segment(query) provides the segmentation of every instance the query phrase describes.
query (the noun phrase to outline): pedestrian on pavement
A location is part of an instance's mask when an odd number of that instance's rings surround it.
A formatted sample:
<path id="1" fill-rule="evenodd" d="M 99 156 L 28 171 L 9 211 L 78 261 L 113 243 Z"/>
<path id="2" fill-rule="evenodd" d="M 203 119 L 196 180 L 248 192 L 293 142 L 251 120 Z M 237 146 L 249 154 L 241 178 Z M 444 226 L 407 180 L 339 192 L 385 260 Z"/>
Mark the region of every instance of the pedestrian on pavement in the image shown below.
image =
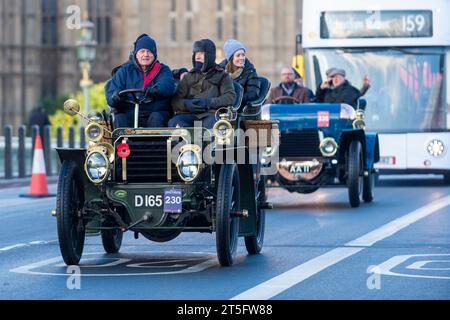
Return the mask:
<path id="1" fill-rule="evenodd" d="M 44 127 L 48 125 L 51 125 L 48 114 L 45 109 L 43 105 L 39 104 L 30 112 L 29 117 L 29 124 L 30 128 L 31 128 L 36 125 L 39 127 L 39 133 L 43 142 L 44 139 Z"/>

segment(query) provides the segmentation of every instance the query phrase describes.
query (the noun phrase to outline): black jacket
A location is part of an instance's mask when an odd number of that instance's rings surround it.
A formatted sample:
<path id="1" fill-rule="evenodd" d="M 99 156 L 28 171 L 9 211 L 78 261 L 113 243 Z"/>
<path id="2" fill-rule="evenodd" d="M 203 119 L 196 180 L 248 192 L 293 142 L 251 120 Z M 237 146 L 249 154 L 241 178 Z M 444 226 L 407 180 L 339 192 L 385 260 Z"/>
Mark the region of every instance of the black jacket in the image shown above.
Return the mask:
<path id="1" fill-rule="evenodd" d="M 357 101 L 361 95 L 360 91 L 354 87 L 346 80 L 342 85 L 341 85 L 332 89 L 321 89 L 319 84 L 316 93 L 316 98 L 317 102 L 332 103 L 345 103 L 350 105 L 356 108 L 357 104 Z"/>
<path id="2" fill-rule="evenodd" d="M 244 105 L 248 102 L 254 101 L 259 97 L 260 91 L 260 84 L 256 70 L 253 64 L 252 64 L 247 58 L 242 72 L 240 76 L 233 80 L 241 85 L 244 89 L 244 94 L 242 102 Z M 225 69 L 228 62 L 229 61 L 225 60 L 220 63 L 221 67 Z"/>

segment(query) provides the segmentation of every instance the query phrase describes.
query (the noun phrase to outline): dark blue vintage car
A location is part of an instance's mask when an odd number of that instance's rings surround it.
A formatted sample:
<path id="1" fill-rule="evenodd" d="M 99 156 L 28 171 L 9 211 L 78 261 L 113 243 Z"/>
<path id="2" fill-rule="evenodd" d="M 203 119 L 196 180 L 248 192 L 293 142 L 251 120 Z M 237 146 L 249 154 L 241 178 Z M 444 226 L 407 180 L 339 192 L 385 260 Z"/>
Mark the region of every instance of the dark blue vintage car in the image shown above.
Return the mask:
<path id="1" fill-rule="evenodd" d="M 279 186 L 292 192 L 307 193 L 312 193 L 322 186 L 339 184 L 346 185 L 348 189 L 349 200 L 352 207 L 359 207 L 361 198 L 366 202 L 371 202 L 374 197 L 374 189 L 375 173 L 374 164 L 380 160 L 378 134 L 365 131 L 364 117 L 365 101 L 357 109 L 345 104 L 270 104 L 264 106 L 262 116 L 263 120 L 279 120 L 280 138 L 280 143 L 277 150 L 269 150 L 270 157 L 268 161 L 277 161 L 277 173 L 268 179 L 268 186 Z"/>

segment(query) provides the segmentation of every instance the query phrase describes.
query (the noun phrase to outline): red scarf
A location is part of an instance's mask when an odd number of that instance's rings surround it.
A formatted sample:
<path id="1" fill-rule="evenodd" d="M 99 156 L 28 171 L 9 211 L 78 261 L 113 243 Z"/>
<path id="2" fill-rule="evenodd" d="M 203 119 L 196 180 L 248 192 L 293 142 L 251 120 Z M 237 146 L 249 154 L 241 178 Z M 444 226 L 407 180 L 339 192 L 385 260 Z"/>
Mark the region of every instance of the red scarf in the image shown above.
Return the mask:
<path id="1" fill-rule="evenodd" d="M 144 83 L 142 88 L 146 88 L 158 75 L 160 73 L 162 66 L 157 60 L 153 65 L 152 69 L 147 73 L 145 72 L 143 72 L 144 76 Z"/>

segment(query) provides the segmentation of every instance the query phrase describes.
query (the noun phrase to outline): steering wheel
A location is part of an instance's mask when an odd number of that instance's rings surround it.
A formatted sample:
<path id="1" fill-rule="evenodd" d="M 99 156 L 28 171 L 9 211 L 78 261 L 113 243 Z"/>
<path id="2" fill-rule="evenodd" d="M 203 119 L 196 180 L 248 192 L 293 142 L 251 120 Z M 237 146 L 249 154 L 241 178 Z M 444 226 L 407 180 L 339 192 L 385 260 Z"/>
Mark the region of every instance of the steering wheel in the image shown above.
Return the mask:
<path id="1" fill-rule="evenodd" d="M 276 98 L 271 102 L 274 104 L 285 104 L 294 103 L 299 104 L 300 102 L 301 101 L 293 97 L 289 96 L 281 96 Z M 288 101 L 285 100 L 290 100 Z"/>
<path id="2" fill-rule="evenodd" d="M 148 103 L 152 102 L 152 98 L 147 98 L 142 94 L 144 94 L 144 89 L 128 89 L 119 92 L 119 97 L 123 98 L 124 97 L 130 94 L 132 95 L 133 100 L 124 100 L 124 102 L 133 104 L 137 104 L 139 105 Z M 139 93 L 143 95 L 141 97 L 138 96 Z"/>

